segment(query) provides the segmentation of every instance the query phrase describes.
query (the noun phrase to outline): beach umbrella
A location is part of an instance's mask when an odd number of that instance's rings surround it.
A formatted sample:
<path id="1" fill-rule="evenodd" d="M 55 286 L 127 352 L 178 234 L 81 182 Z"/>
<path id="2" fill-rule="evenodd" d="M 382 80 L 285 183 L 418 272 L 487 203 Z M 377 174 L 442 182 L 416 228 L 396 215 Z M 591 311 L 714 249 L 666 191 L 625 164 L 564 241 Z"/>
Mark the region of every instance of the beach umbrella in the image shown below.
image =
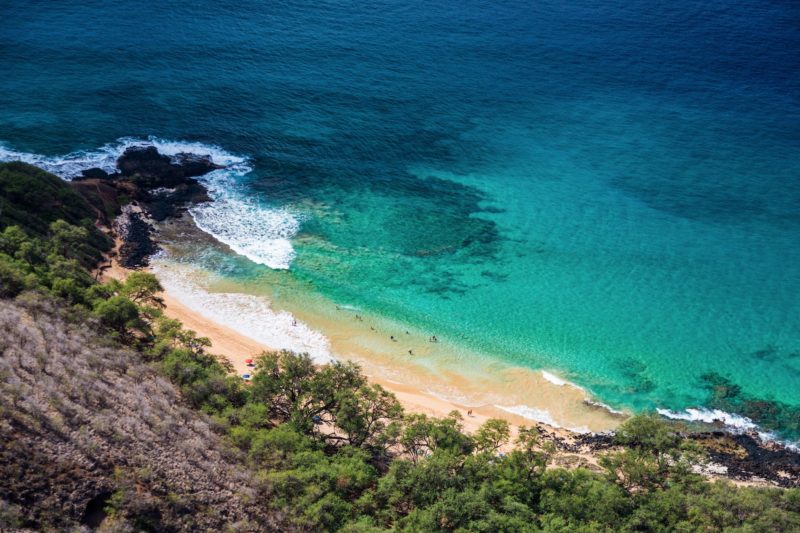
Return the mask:
<path id="1" fill-rule="evenodd" d="M 243 374 L 242 377 L 243 379 L 248 380 L 251 378 L 250 374 Z"/>
<path id="2" fill-rule="evenodd" d="M 253 359 L 245 359 L 245 363 L 247 364 L 251 364 L 253 363 Z"/>

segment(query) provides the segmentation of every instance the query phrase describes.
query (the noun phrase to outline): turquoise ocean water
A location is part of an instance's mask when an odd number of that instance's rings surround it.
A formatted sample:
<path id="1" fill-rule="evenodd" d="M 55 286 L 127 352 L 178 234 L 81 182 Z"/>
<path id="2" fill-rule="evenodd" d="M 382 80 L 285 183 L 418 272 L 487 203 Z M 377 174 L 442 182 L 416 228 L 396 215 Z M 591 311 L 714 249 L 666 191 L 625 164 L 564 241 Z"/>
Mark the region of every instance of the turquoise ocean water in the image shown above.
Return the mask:
<path id="1" fill-rule="evenodd" d="M 36 160 L 67 177 L 79 166 L 112 162 L 123 138 L 192 142 L 198 151 L 212 145 L 243 158 L 236 170 L 216 178 L 217 207 L 197 213 L 198 223 L 231 248 L 197 254 L 190 259 L 237 281 L 259 280 L 267 269 L 331 300 L 403 322 L 464 347 L 516 365 L 554 370 L 611 406 L 634 410 L 706 407 L 743 415 L 791 439 L 800 436 L 800 9 L 793 1 L 675 2 L 492 2 L 448 0 L 434 3 L 246 2 L 81 2 L 35 2 L 0 6 L 5 23 L 0 31 L 0 158 Z"/>

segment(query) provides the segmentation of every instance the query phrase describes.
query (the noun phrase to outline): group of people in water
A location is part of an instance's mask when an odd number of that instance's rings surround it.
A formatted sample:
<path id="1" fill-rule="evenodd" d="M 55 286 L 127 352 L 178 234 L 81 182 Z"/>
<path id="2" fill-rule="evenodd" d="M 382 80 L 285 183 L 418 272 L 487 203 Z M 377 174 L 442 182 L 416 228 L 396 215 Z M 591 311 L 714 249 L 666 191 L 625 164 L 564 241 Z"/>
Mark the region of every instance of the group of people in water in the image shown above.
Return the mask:
<path id="1" fill-rule="evenodd" d="M 439 339 L 434 335 L 433 335 L 428 338 L 428 342 L 433 343 L 438 343 Z M 359 314 L 354 314 L 354 319 L 360 322 L 363 322 L 363 317 Z M 394 335 L 390 335 L 390 340 L 393 342 L 398 342 L 398 339 Z M 409 355 L 414 355 L 413 349 L 409 349 L 408 352 Z M 335 306 L 337 311 L 343 309 L 338 305 Z M 377 331 L 374 326 L 370 326 L 370 330 Z M 405 330 L 405 335 L 410 335 L 409 331 Z"/>
<path id="2" fill-rule="evenodd" d="M 439 341 L 436 335 L 432 335 L 428 338 L 428 342 L 433 343 L 438 343 Z M 363 318 L 360 314 L 355 314 L 354 319 L 360 322 L 363 322 Z M 389 339 L 393 342 L 398 342 L 398 339 L 394 335 L 390 335 Z M 473 416 L 473 410 L 469 409 L 467 412 L 467 416 Z M 414 355 L 413 349 L 408 349 L 408 355 Z M 370 326 L 370 330 L 377 331 L 375 327 Z M 341 310 L 340 306 L 336 304 L 336 310 Z M 410 336 L 410 332 L 406 330 L 405 334 Z"/>

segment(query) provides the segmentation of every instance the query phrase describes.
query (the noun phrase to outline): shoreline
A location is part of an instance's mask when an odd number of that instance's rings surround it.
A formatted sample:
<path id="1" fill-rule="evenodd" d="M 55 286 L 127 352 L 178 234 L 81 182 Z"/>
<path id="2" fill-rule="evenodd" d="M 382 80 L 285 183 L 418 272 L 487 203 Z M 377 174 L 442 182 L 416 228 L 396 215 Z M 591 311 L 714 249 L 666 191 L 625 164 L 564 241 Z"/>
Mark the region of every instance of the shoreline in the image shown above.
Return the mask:
<path id="1" fill-rule="evenodd" d="M 202 268 L 174 273 L 162 272 L 162 264 L 150 263 L 162 245 L 171 252 L 197 239 L 230 253 L 229 246 L 199 227 L 191 207 L 219 201 L 210 191 L 215 188 L 214 172 L 224 169 L 240 172 L 249 171 L 246 160 L 211 146 L 199 151 L 197 144 L 126 138 L 99 151 L 91 162 L 58 170 L 97 210 L 97 224 L 116 240 L 116 247 L 96 276 L 124 278 L 129 272 L 143 267 L 156 274 L 165 289 L 166 313 L 214 342 L 213 351 L 229 359 L 239 375 L 248 372 L 244 360 L 265 350 L 286 349 L 300 353 L 307 352 L 320 364 L 334 358 L 356 362 L 369 379 L 395 393 L 410 411 L 445 416 L 452 411 L 473 414 L 464 418 L 464 427 L 471 432 L 492 416 L 504 419 L 515 425 L 542 425 L 566 436 L 613 431 L 626 416 L 595 403 L 586 390 L 545 372 L 509 365 L 466 350 L 447 339 L 429 343 L 429 334 L 388 318 L 376 315 L 361 317 L 342 303 L 341 309 L 334 301 L 283 297 L 279 284 L 246 285 L 232 281 L 206 289 L 203 284 L 185 283 L 185 274 L 210 275 Z M 106 215 L 110 210 L 121 212 L 115 219 Z M 177 283 L 165 283 L 169 274 Z"/>
<path id="2" fill-rule="evenodd" d="M 447 399 L 413 385 L 386 378 L 364 369 L 361 358 L 347 358 L 361 365 L 370 382 L 378 384 L 393 393 L 408 412 L 424 414 L 437 417 L 446 417 L 452 410 L 462 414 L 464 431 L 472 433 L 490 418 L 499 418 L 507 421 L 512 426 L 512 437 L 519 426 L 540 426 L 550 434 L 570 443 L 583 434 L 567 428 L 528 418 L 491 404 L 472 405 Z M 223 356 L 231 362 L 236 373 L 241 376 L 249 370 L 245 361 L 264 351 L 276 350 L 281 347 L 270 346 L 206 316 L 180 301 L 179 297 L 166 288 L 161 294 L 165 304 L 164 315 L 181 321 L 186 328 L 193 330 L 199 335 L 209 338 L 212 342 L 211 353 Z M 99 276 L 100 280 L 123 279 L 133 270 L 121 266 L 115 258 L 111 258 L 109 267 L 104 269 Z M 564 385 L 551 385 L 561 387 L 570 387 L 577 393 L 580 389 L 571 387 L 566 381 Z M 591 435 L 598 432 L 589 431 L 585 433 Z M 152 267 L 147 267 L 147 271 L 153 271 Z M 618 418 L 622 416 L 609 413 Z"/>
<path id="3" fill-rule="evenodd" d="M 406 411 L 442 418 L 455 411 L 461 415 L 462 430 L 472 434 L 491 417 L 508 421 L 512 437 L 502 451 L 510 449 L 520 426 L 536 427 L 558 452 L 551 461 L 554 466 L 599 468 L 598 460 L 603 452 L 617 448 L 611 433 L 629 416 L 594 400 L 587 390 L 550 372 L 510 366 L 482 358 L 480 353 L 465 352 L 446 340 L 429 343 L 424 332 L 413 330 L 402 333 L 404 324 L 385 317 L 355 314 L 359 310 L 299 293 L 287 299 L 281 289 L 294 288 L 279 277 L 271 277 L 267 283 L 253 284 L 216 280 L 214 273 L 180 258 L 193 255 L 186 242 L 206 242 L 229 253 L 229 247 L 199 228 L 190 217 L 167 216 L 168 220 L 151 218 L 149 209 L 133 202 L 121 218 L 139 216 L 148 229 L 128 241 L 116 226 L 97 221 L 116 240 L 116 247 L 96 273 L 97 279 L 122 278 L 141 267 L 155 274 L 164 287 L 165 314 L 212 342 L 211 352 L 229 360 L 238 375 L 250 372 L 245 361 L 267 350 L 286 349 L 300 353 L 308 352 L 320 365 L 334 358 L 358 363 L 367 379 L 393 393 Z M 700 430 L 684 428 L 679 430 L 694 440 L 708 439 L 712 469 L 700 472 L 710 478 L 723 477 L 738 483 L 773 483 L 785 487 L 800 469 L 796 455 L 781 444 L 763 440 L 760 434 Z M 139 264 L 126 264 L 122 246 L 145 241 L 157 250 L 163 248 L 167 255 L 147 253 Z M 187 211 L 182 199 L 171 198 L 171 214 Z M 187 279 L 200 277 L 212 283 L 187 283 Z M 776 472 L 775 459 L 788 467 Z M 148 257 L 159 262 L 148 265 Z M 205 156 L 205 165 L 214 164 Z"/>
<path id="4" fill-rule="evenodd" d="M 557 451 L 550 457 L 549 466 L 571 469 L 580 467 L 597 472 L 602 472 L 599 460 L 603 454 L 618 449 L 609 432 L 576 432 L 566 428 L 530 419 L 492 405 L 468 405 L 443 398 L 414 386 L 391 380 L 366 371 L 361 367 L 370 382 L 380 385 L 394 394 L 406 412 L 442 418 L 456 410 L 462 415 L 462 431 L 473 433 L 490 418 L 501 418 L 510 424 L 510 440 L 498 450 L 507 453 L 512 450 L 520 426 L 535 427 L 540 430 L 543 441 L 552 443 Z M 797 483 L 793 474 L 786 474 L 775 462 L 793 461 L 796 454 L 774 443 L 764 442 L 752 435 L 709 431 L 696 434 L 695 439 L 710 453 L 709 462 L 697 472 L 711 480 L 726 480 L 738 486 L 767 487 L 775 486 L 792 487 Z M 262 352 L 276 349 L 215 321 L 184 304 L 166 289 L 161 295 L 164 300 L 166 316 L 182 321 L 183 326 L 212 341 L 211 353 L 228 359 L 239 376 L 248 370 L 245 360 Z M 111 266 L 102 271 L 99 280 L 122 279 L 134 270 L 121 267 L 114 259 L 110 259 Z M 566 382 L 561 387 L 579 391 Z M 630 415 L 615 415 L 619 419 Z"/>
<path id="5" fill-rule="evenodd" d="M 268 348 L 283 348 L 308 353 L 319 362 L 335 359 L 357 362 L 371 380 L 404 397 L 420 411 L 430 413 L 432 404 L 440 417 L 454 410 L 483 414 L 482 420 L 492 417 L 504 419 L 515 425 L 542 425 L 574 435 L 611 432 L 630 414 L 613 410 L 595 401 L 586 390 L 548 372 L 511 365 L 464 349 L 444 337 L 434 344 L 429 341 L 431 332 L 419 330 L 412 325 L 350 307 L 344 302 L 331 301 L 315 293 L 309 293 L 293 281 L 272 271 L 256 283 L 240 282 L 195 265 L 192 259 L 198 245 L 207 246 L 224 254 L 230 250 L 195 225 L 189 216 L 157 224 L 158 241 L 165 254 L 154 257 L 148 268 L 158 277 L 172 301 L 180 301 L 182 308 L 194 311 L 196 329 L 203 329 L 202 323 L 212 322 Z M 236 370 L 246 371 L 242 362 Z"/>

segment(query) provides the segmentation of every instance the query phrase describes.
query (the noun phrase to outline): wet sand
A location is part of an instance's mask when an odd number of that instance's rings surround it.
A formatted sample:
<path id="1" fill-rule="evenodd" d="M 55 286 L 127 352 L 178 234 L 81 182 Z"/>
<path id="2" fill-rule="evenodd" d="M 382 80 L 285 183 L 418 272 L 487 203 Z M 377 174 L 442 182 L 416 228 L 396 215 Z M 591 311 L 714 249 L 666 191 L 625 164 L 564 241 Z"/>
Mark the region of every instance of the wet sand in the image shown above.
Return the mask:
<path id="1" fill-rule="evenodd" d="M 374 322 L 367 317 L 357 320 L 354 311 L 339 309 L 333 317 L 306 309 L 288 309 L 298 320 L 324 333 L 330 341 L 332 354 L 336 359 L 358 362 L 371 382 L 377 383 L 394 393 L 407 411 L 442 417 L 455 410 L 461 413 L 465 430 L 472 432 L 489 418 L 501 418 L 516 426 L 541 423 L 564 438 L 573 436 L 567 428 L 596 432 L 612 430 L 625 418 L 588 403 L 585 391 L 570 385 L 557 385 L 545 379 L 541 372 L 504 366 L 476 358 L 467 361 L 460 357 L 449 357 L 446 343 L 432 343 L 418 332 L 398 333 L 394 342 L 387 333 L 392 324 Z M 201 309 L 189 308 L 179 292 L 171 292 L 168 286 L 163 296 L 167 315 L 181 321 L 185 327 L 209 338 L 213 343 L 212 352 L 229 358 L 239 376 L 248 371 L 245 360 L 282 346 L 269 346 L 227 324 L 212 319 Z M 103 273 L 103 277 L 124 278 L 129 272 L 115 263 Z M 509 408 L 517 412 L 509 412 L 497 406 Z M 537 420 L 522 415 L 532 413 Z M 406 353 L 412 348 L 413 356 Z"/>

